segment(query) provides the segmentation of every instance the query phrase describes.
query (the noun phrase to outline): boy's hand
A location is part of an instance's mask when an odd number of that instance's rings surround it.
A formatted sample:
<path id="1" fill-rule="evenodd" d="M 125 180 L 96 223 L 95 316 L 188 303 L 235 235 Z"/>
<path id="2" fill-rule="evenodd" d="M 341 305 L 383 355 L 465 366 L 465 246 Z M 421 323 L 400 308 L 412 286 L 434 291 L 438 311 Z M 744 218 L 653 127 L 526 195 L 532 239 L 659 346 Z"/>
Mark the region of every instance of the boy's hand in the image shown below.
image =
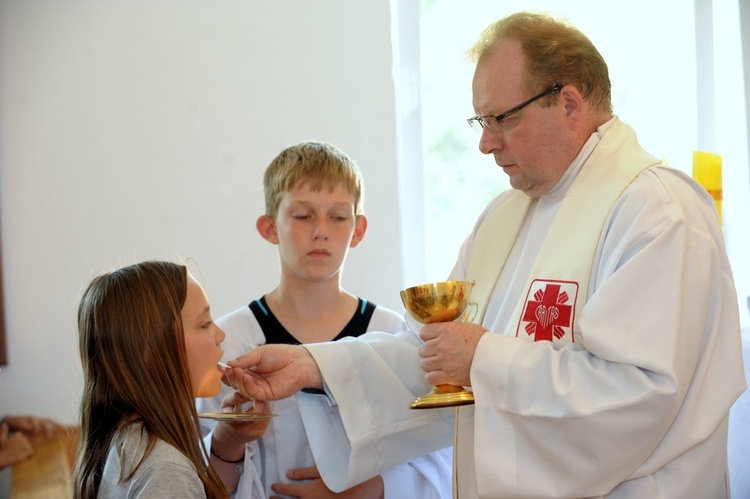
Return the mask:
<path id="1" fill-rule="evenodd" d="M 245 443 L 256 440 L 262 437 L 270 423 L 270 419 L 262 419 L 258 420 L 242 422 L 219 422 L 214 430 L 214 442 L 218 441 L 225 446 L 230 446 L 239 448 L 241 442 L 243 449 Z M 251 401 L 238 392 L 234 392 L 226 397 L 222 402 L 221 406 L 222 412 L 234 412 L 237 406 Z M 270 405 L 266 402 L 256 400 L 251 408 L 245 412 L 264 413 L 270 411 Z"/>
<path id="2" fill-rule="evenodd" d="M 277 400 L 289 397 L 293 395 L 303 388 L 323 388 L 322 377 L 317 365 L 307 349 L 301 346 L 276 344 L 260 346 L 228 362 L 233 369 L 231 376 L 226 376 L 235 384 L 231 385 L 246 397 L 264 400 Z"/>
<path id="3" fill-rule="evenodd" d="M 287 477 L 292 481 L 311 480 L 311 481 L 288 484 L 280 483 L 273 484 L 271 488 L 276 493 L 299 498 L 321 499 L 325 498 L 336 499 L 378 499 L 383 498 L 384 488 L 382 477 L 378 476 L 340 493 L 333 492 L 324 484 L 316 467 L 292 469 L 287 472 Z M 275 495 L 270 499 L 278 499 Z"/>

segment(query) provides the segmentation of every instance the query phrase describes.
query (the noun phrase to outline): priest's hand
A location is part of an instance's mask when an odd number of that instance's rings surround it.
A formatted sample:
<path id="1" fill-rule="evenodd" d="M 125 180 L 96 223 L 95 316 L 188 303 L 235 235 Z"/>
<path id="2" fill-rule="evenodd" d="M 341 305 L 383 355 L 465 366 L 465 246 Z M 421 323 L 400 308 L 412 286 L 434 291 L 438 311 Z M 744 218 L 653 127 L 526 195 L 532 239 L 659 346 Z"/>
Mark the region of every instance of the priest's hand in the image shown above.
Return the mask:
<path id="1" fill-rule="evenodd" d="M 303 388 L 314 388 L 321 389 L 323 385 L 321 374 L 316 363 L 308 350 L 302 346 L 274 344 L 260 346 L 228 362 L 229 366 L 233 369 L 234 388 L 240 391 L 245 397 L 266 400 L 277 400 L 289 397 L 293 395 Z"/>
<path id="2" fill-rule="evenodd" d="M 427 324 L 420 329 L 419 336 L 424 342 L 417 351 L 422 359 L 420 363 L 421 368 L 426 372 L 426 381 L 434 385 L 443 384 L 449 384 L 459 386 L 471 386 L 470 370 L 477 344 L 487 329 L 472 323 L 443 322 Z"/>

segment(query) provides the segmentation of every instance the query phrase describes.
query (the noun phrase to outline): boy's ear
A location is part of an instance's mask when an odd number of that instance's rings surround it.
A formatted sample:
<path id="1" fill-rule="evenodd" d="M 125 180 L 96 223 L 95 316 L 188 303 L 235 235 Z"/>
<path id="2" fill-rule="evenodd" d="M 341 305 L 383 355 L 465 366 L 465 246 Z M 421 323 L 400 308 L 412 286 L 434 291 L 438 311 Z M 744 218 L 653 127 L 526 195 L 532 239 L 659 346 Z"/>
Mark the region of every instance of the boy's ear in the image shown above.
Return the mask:
<path id="1" fill-rule="evenodd" d="M 359 215 L 357 217 L 354 231 L 349 247 L 354 248 L 361 242 L 365 235 L 368 223 L 367 219 L 365 215 Z"/>
<path id="2" fill-rule="evenodd" d="M 261 237 L 269 242 L 275 244 L 279 243 L 275 222 L 273 218 L 267 215 L 262 215 L 257 219 L 256 224 L 256 228 Z"/>

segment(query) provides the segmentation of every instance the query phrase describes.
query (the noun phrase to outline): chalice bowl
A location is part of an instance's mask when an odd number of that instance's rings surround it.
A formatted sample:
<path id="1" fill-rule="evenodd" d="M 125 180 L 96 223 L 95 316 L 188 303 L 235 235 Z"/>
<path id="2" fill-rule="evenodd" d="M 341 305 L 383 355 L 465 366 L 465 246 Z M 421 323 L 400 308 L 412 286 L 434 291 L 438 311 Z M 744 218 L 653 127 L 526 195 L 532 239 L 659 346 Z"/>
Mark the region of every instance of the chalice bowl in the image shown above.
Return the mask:
<path id="1" fill-rule="evenodd" d="M 445 281 L 434 283 L 423 284 L 404 289 L 399 293 L 406 310 L 411 317 L 423 325 L 436 322 L 452 322 L 458 320 L 469 322 L 473 320 L 477 310 L 477 304 L 469 300 L 471 289 L 475 283 L 467 281 Z M 442 384 L 434 386 L 431 392 L 414 400 L 409 406 L 413 409 L 437 408 L 474 404 L 474 394 L 460 386 Z"/>

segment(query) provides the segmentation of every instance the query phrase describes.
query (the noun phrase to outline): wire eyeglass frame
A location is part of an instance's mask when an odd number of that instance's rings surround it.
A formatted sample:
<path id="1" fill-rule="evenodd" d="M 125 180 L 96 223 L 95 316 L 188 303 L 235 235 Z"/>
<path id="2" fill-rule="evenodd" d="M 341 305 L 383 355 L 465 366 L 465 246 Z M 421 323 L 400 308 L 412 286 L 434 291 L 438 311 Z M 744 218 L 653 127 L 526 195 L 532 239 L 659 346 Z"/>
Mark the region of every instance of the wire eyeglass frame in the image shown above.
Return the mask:
<path id="1" fill-rule="evenodd" d="M 489 120 L 494 119 L 495 123 L 502 125 L 504 120 L 510 116 L 518 112 L 535 101 L 552 93 L 559 91 L 564 87 L 560 83 L 553 86 L 534 96 L 520 104 L 498 115 L 488 115 L 482 116 L 476 115 L 467 119 L 467 123 L 475 130 L 480 133 L 481 133 L 484 128 L 492 128 L 493 123 Z"/>

